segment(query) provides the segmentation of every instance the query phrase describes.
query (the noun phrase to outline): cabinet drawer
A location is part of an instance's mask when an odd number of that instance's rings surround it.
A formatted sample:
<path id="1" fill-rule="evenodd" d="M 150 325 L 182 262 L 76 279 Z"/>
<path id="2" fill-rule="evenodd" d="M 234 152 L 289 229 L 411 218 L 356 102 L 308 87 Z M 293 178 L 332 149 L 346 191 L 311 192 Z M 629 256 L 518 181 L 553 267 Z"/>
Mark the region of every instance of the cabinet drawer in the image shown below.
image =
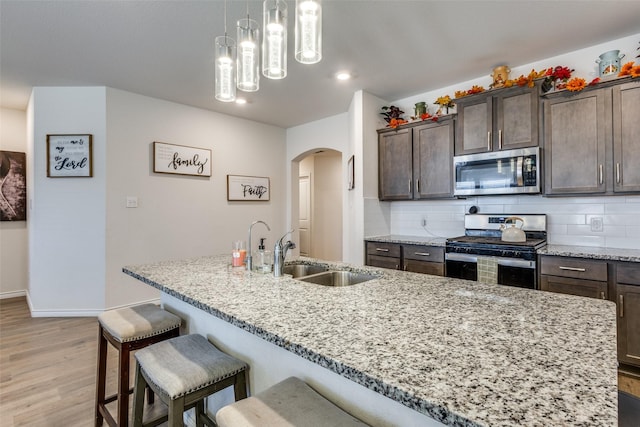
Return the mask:
<path id="1" fill-rule="evenodd" d="M 640 285 L 640 264 L 634 263 L 618 263 L 616 270 L 616 283 L 622 283 L 636 285 Z"/>
<path id="2" fill-rule="evenodd" d="M 549 276 L 543 275 L 540 279 L 540 289 L 544 291 L 588 297 L 602 299 L 608 299 L 607 282 L 578 279 L 567 277 Z"/>
<path id="3" fill-rule="evenodd" d="M 444 263 L 444 248 L 442 247 L 422 245 L 402 245 L 402 251 L 404 259 L 406 259 Z"/>
<path id="4" fill-rule="evenodd" d="M 444 276 L 445 267 L 444 263 L 428 262 L 409 259 L 404 259 L 403 265 L 403 269 L 406 271 L 427 274 L 440 276 Z"/>
<path id="5" fill-rule="evenodd" d="M 369 266 L 384 268 L 391 269 L 396 269 L 396 270 L 400 268 L 400 257 L 392 257 L 372 255 L 367 255 L 367 259 L 366 264 Z"/>
<path id="6" fill-rule="evenodd" d="M 366 246 L 367 250 L 367 255 L 372 255 L 394 257 L 400 258 L 400 245 L 395 243 L 369 242 L 368 241 Z"/>
<path id="7" fill-rule="evenodd" d="M 540 273 L 543 275 L 549 275 L 599 281 L 607 282 L 607 262 L 590 260 L 575 258 L 548 256 L 541 256 L 541 262 Z"/>

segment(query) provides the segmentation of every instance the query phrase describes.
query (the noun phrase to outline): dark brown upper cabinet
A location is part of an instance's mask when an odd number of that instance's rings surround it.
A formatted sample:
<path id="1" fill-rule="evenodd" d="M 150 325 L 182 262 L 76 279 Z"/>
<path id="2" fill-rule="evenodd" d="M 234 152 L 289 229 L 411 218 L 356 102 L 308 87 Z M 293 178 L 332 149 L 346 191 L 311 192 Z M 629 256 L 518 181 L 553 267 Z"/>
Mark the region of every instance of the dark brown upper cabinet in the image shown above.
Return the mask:
<path id="1" fill-rule="evenodd" d="M 467 96 L 456 100 L 457 116 L 457 122 L 455 146 L 455 155 L 462 155 L 527 147 L 539 145 L 539 86 L 533 88 L 525 87 L 513 87 Z"/>

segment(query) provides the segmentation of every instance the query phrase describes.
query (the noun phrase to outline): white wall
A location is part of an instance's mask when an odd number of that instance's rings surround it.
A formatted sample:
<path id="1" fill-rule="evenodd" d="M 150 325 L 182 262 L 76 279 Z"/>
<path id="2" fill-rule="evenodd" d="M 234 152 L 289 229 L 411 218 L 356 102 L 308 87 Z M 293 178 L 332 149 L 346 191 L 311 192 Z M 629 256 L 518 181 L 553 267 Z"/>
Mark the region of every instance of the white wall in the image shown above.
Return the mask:
<path id="1" fill-rule="evenodd" d="M 549 243 L 560 244 L 640 249 L 640 228 L 637 224 L 637 219 L 640 214 L 640 196 L 569 197 L 551 198 L 540 196 L 524 196 L 516 197 L 502 196 L 498 197 L 475 197 L 464 200 L 397 202 L 391 202 L 391 212 L 388 232 L 392 234 L 453 237 L 464 233 L 464 214 L 472 204 L 480 207 L 480 213 L 547 213 Z M 596 60 L 601 53 L 615 49 L 626 55 L 622 63 L 635 60 L 639 34 L 522 66 L 512 66 L 511 77 L 527 74 L 533 69 L 539 70 L 558 65 L 575 69 L 574 76 L 582 77 L 589 81 L 598 75 Z M 408 113 L 413 111 L 413 105 L 420 101 L 427 101 L 432 114 L 436 109 L 433 103 L 437 97 L 448 94 L 453 98 L 454 91 L 469 89 L 474 83 L 488 88 L 491 81 L 489 70 L 485 76 L 466 82 L 392 102 Z M 593 216 L 604 217 L 604 228 L 603 232 L 591 232 L 590 221 Z M 369 209 L 365 217 L 365 223 L 368 217 L 381 217 L 375 209 Z M 421 225 L 421 218 L 427 218 L 426 230 Z M 367 235 L 385 234 L 383 229 Z"/>
<path id="2" fill-rule="evenodd" d="M 313 256 L 317 258 L 334 261 L 342 261 L 342 193 L 347 186 L 343 186 L 342 163 L 342 157 L 339 153 L 331 152 L 326 152 L 319 155 L 314 156 L 314 168 L 315 172 L 313 196 L 313 237 L 315 241 Z"/>
<path id="3" fill-rule="evenodd" d="M 285 131 L 279 128 L 108 88 L 36 88 L 32 97 L 36 177 L 30 238 L 31 278 L 29 289 L 32 315 L 90 315 L 109 309 L 157 298 L 158 292 L 120 272 L 124 265 L 229 252 L 233 240 L 246 239 L 249 225 L 256 219 L 265 220 L 273 231 L 260 230 L 260 234 L 272 242 L 284 227 L 284 208 L 286 197 L 284 190 Z M 46 178 L 43 143 L 47 133 L 67 133 L 72 132 L 93 133 L 94 178 Z M 152 145 L 154 141 L 212 149 L 212 176 L 207 178 L 152 173 Z M 266 176 L 270 178 L 271 199 L 267 202 L 227 202 L 226 174 Z M 138 208 L 125 208 L 126 196 L 138 196 Z"/>
<path id="4" fill-rule="evenodd" d="M 28 234 L 26 221 L 1 221 L 0 226 L 0 298 L 11 298 L 25 295 L 28 284 Z M 6 151 L 27 152 L 27 128 L 26 115 L 24 111 L 1 108 L 0 113 L 0 150 Z M 27 182 L 27 192 L 31 184 Z"/>
<path id="5" fill-rule="evenodd" d="M 29 138 L 32 155 L 28 159 L 31 179 L 30 208 L 28 215 L 29 239 L 29 280 L 28 299 L 33 315 L 67 315 L 71 310 L 77 315 L 90 315 L 105 307 L 105 196 L 107 176 L 106 159 L 106 88 L 62 88 L 42 87 L 33 89 L 30 109 L 33 132 Z M 93 178 L 47 178 L 46 138 L 48 134 L 93 134 Z"/>
<path id="6" fill-rule="evenodd" d="M 110 173 L 107 188 L 107 307 L 118 306 L 148 297 L 152 289 L 121 273 L 122 266 L 166 259 L 191 257 L 230 252 L 234 240 L 247 240 L 248 229 L 253 220 L 263 220 L 271 227 L 271 233 L 262 225 L 254 226 L 252 244 L 257 249 L 258 237 L 267 237 L 266 245 L 272 245 L 285 228 L 284 208 L 286 197 L 284 190 L 285 131 L 279 128 L 117 90 L 109 89 L 107 114 L 109 143 L 108 162 Z M 211 178 L 160 174 L 152 173 L 152 145 L 154 141 L 212 149 L 212 174 Z M 270 200 L 266 202 L 227 202 L 226 174 L 270 177 Z M 138 196 L 139 207 L 135 209 L 125 207 L 126 196 Z"/>

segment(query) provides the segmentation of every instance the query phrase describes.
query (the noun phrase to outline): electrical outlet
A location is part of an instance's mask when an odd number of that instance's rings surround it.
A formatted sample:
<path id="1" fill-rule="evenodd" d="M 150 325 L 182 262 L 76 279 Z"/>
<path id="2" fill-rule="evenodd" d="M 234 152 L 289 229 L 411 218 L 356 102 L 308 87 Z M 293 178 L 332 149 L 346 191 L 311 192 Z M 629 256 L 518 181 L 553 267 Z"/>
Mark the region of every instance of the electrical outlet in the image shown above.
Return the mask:
<path id="1" fill-rule="evenodd" d="M 603 218 L 601 217 L 593 217 L 592 216 L 590 226 L 591 224 L 591 231 L 594 232 L 602 232 L 603 230 Z"/>

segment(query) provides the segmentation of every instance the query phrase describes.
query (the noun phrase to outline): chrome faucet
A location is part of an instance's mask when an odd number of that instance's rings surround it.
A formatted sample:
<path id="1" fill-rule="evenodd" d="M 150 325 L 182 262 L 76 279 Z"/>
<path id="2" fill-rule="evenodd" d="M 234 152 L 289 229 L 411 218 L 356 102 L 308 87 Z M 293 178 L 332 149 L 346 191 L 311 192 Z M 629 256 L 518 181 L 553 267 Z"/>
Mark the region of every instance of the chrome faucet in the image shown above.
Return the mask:
<path id="1" fill-rule="evenodd" d="M 252 222 L 252 223 L 249 228 L 248 233 L 248 242 L 247 255 L 245 260 L 246 266 L 247 271 L 252 271 L 252 246 L 251 241 L 252 231 L 252 227 L 258 223 L 261 223 L 265 225 L 268 231 L 269 230 L 270 232 L 270 227 L 264 221 L 259 220 Z"/>
<path id="2" fill-rule="evenodd" d="M 274 277 L 278 277 L 282 276 L 283 272 L 284 261 L 288 250 L 296 247 L 295 243 L 291 242 L 290 240 L 283 244 L 283 241 L 285 237 L 294 231 L 293 229 L 284 234 L 276 243 L 274 247 L 274 260 L 273 271 Z"/>

